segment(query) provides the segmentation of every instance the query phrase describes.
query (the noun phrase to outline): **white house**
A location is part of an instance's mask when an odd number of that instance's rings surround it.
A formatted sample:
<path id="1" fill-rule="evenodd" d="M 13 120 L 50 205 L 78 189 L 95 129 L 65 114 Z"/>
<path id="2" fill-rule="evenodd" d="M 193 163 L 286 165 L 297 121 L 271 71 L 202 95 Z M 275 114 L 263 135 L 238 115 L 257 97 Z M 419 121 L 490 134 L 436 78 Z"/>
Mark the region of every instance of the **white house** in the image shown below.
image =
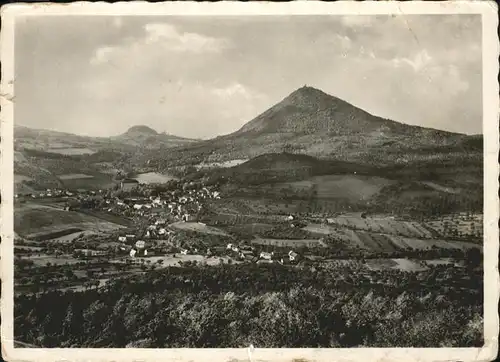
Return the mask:
<path id="1" fill-rule="evenodd" d="M 136 251 L 135 249 L 131 249 L 130 254 L 131 257 L 135 257 Z"/>
<path id="2" fill-rule="evenodd" d="M 127 238 L 124 236 L 119 236 L 118 239 L 118 241 L 122 242 L 126 242 Z"/>
<path id="3" fill-rule="evenodd" d="M 188 254 L 188 250 L 187 249 L 183 249 L 182 251 L 181 249 L 181 254 L 183 255 L 187 255 Z"/>
<path id="4" fill-rule="evenodd" d="M 138 204 L 134 204 L 133 208 L 137 210 L 138 210 L 142 209 L 143 205 Z"/>
<path id="5" fill-rule="evenodd" d="M 261 259 L 270 260 L 271 260 L 273 255 L 274 255 L 274 252 L 269 253 L 267 252 L 261 252 L 260 257 Z"/>
<path id="6" fill-rule="evenodd" d="M 289 215 L 287 219 L 290 221 L 294 220 L 294 216 L 293 215 Z"/>
<path id="7" fill-rule="evenodd" d="M 159 235 L 163 235 L 166 234 L 166 229 L 162 228 L 160 229 L 159 229 L 158 233 Z"/>
<path id="8" fill-rule="evenodd" d="M 227 243 L 227 247 L 228 251 L 230 248 L 231 250 L 233 246 L 230 242 L 228 245 Z"/>
<path id="9" fill-rule="evenodd" d="M 297 259 L 298 255 L 298 254 L 293 251 L 291 251 L 287 254 L 289 255 L 289 260 L 291 261 L 295 261 Z"/>

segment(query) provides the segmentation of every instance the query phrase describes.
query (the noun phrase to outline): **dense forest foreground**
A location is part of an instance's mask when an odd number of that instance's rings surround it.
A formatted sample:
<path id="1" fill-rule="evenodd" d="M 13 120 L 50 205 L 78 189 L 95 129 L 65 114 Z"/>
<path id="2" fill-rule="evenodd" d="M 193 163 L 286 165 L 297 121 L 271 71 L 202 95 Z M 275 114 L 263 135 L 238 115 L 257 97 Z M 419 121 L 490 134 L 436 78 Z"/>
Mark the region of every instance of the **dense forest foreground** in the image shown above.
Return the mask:
<path id="1" fill-rule="evenodd" d="M 182 347 L 244 347 L 252 344 L 259 348 L 302 347 L 470 347 L 483 345 L 482 301 L 483 297 L 482 269 L 475 267 L 466 271 L 444 266 L 420 273 L 407 273 L 400 271 L 373 271 L 372 275 L 350 274 L 346 268 L 341 274 L 328 267 L 292 268 L 276 265 L 223 265 L 214 267 L 186 266 L 155 271 L 130 279 L 116 280 L 103 289 L 92 289 L 80 292 L 68 292 L 52 291 L 18 296 L 15 301 L 15 338 L 35 346 L 50 347 L 165 347 L 169 348 Z"/>

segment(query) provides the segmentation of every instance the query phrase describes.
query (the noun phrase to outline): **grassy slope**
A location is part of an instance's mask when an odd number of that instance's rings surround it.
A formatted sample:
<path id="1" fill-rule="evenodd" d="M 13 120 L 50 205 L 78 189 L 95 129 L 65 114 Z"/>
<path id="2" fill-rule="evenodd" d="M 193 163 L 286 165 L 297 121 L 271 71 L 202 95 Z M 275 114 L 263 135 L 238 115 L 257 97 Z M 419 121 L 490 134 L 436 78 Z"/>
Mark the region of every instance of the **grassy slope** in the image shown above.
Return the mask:
<path id="1" fill-rule="evenodd" d="M 77 227 L 88 228 L 94 230 L 105 229 L 107 230 L 119 227 L 119 226 L 92 216 L 87 215 L 73 211 L 65 211 L 47 206 L 29 204 L 25 204 L 20 207 L 16 207 L 14 214 L 14 228 L 17 233 L 22 236 L 27 236 L 35 233 L 61 230 L 66 228 Z"/>

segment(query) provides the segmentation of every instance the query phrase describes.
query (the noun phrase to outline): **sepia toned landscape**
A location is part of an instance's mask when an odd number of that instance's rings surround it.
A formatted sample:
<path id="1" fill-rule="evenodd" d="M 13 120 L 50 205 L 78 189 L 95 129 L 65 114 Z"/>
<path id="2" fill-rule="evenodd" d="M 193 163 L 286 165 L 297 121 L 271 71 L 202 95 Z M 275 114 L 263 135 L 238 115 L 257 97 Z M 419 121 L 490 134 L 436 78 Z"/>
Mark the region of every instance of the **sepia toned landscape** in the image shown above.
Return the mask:
<path id="1" fill-rule="evenodd" d="M 14 283 L 14 335 L 19 347 L 142 348 L 220 348 L 256 346 L 261 348 L 354 347 L 482 347 L 483 343 L 483 133 L 449 129 L 455 118 L 443 111 L 443 123 L 410 123 L 383 117 L 318 86 L 325 77 L 311 75 L 310 83 L 284 87 L 274 101 L 259 109 L 228 133 L 215 129 L 204 138 L 195 133 L 198 123 L 185 121 L 183 136 L 171 134 L 166 127 L 156 129 L 147 119 L 148 104 L 130 127 L 110 118 L 101 128 L 120 126 L 123 131 L 110 135 L 88 135 L 83 120 L 80 134 L 15 121 Z M 458 14 L 454 20 L 439 21 L 443 35 L 464 23 Z M 200 117 L 212 109 L 194 98 L 184 111 L 199 107 Z M 413 114 L 432 107 L 416 99 Z M 373 17 L 372 27 L 396 21 Z M 479 130 L 482 118 L 463 116 Z M 249 111 L 241 100 L 228 109 Z M 481 22 L 464 14 L 471 29 Z M 353 45 L 369 27 L 351 36 Z M 125 104 L 106 100 L 115 109 Z M 465 61 L 481 63 L 481 52 L 477 58 Z M 481 74 L 461 75 L 467 80 Z M 471 35 L 471 45 L 481 41 Z M 60 119 L 61 130 L 68 124 Z M 258 54 L 266 60 L 272 55 Z"/>

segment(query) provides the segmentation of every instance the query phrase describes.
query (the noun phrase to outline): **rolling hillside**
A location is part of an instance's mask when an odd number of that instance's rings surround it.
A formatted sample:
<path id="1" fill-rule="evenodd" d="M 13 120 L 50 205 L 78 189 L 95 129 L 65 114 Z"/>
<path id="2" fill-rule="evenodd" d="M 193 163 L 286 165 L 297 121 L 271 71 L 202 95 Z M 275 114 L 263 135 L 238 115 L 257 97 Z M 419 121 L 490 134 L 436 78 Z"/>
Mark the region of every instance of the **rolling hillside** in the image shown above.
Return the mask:
<path id="1" fill-rule="evenodd" d="M 482 173 L 477 169 L 463 176 L 463 169 L 444 165 L 443 171 L 430 166 L 435 173 L 430 172 L 424 167 L 378 167 L 348 162 L 322 159 L 300 154 L 278 153 L 261 155 L 237 166 L 199 171 L 190 175 L 193 180 L 202 180 L 211 184 L 215 183 L 224 185 L 225 207 L 227 206 L 227 198 L 238 200 L 234 214 L 249 212 L 248 208 L 252 209 L 253 202 L 264 199 L 285 212 L 309 212 L 326 213 L 352 211 L 401 215 L 407 214 L 416 217 L 466 211 L 482 211 L 483 196 L 479 178 Z M 256 213 L 263 210 L 255 209 Z"/>

